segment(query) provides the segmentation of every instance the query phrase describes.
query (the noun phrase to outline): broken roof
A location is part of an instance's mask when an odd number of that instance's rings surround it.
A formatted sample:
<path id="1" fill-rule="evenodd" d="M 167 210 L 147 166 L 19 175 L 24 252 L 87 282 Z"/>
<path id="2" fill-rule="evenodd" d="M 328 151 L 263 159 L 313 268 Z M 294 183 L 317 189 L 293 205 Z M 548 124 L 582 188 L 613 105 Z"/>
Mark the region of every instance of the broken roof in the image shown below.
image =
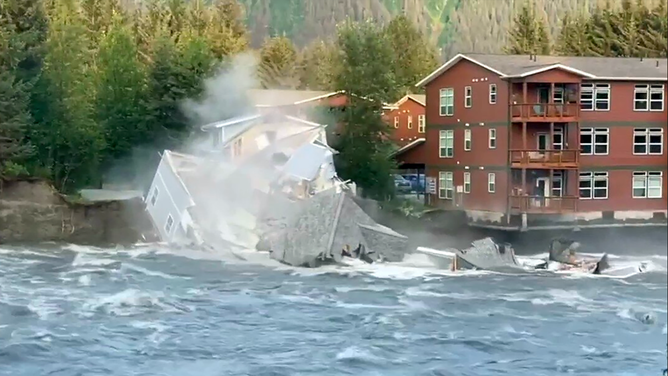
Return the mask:
<path id="1" fill-rule="evenodd" d="M 248 95 L 252 103 L 257 107 L 270 107 L 296 105 L 327 98 L 342 93 L 340 92 L 314 91 L 306 90 L 280 90 L 258 89 L 252 89 L 248 91 Z"/>
<path id="2" fill-rule="evenodd" d="M 458 54 L 415 85 L 419 87 L 427 84 L 463 59 L 467 60 L 505 78 L 524 77 L 552 69 L 563 69 L 590 79 L 612 80 L 647 81 L 667 81 L 668 58 L 651 58 L 588 57 L 509 55 L 469 53 L 467 54 Z"/>

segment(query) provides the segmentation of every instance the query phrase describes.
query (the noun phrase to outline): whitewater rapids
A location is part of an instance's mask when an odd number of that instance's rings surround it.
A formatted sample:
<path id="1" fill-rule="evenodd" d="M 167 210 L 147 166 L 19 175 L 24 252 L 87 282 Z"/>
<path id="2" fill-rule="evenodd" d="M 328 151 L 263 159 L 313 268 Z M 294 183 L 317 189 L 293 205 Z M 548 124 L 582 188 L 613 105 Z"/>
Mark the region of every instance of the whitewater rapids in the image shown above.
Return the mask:
<path id="1" fill-rule="evenodd" d="M 49 375 L 172 375 L 176 376 L 251 375 L 417 375 L 553 375 L 562 373 L 594 376 L 659 374 L 666 367 L 667 279 L 665 254 L 642 257 L 611 255 L 613 265 L 646 262 L 649 271 L 626 278 L 603 278 L 585 275 L 510 275 L 483 271 L 453 272 L 435 267 L 426 255 L 412 255 L 399 264 L 367 264 L 354 260 L 349 265 L 307 269 L 290 268 L 254 251 L 213 254 L 209 252 L 150 245 L 114 249 L 47 245 L 38 247 L 0 247 L 0 375 L 22 376 Z"/>

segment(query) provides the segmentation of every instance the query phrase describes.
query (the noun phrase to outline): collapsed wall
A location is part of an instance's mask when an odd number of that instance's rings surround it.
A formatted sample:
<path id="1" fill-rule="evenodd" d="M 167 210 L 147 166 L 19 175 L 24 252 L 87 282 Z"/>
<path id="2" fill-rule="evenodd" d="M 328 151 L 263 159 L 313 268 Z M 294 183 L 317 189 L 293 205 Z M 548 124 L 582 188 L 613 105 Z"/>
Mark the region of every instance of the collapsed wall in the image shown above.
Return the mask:
<path id="1" fill-rule="evenodd" d="M 92 202 L 79 199 L 75 201 L 61 195 L 47 182 L 39 180 L 19 180 L 15 181 L 4 181 L 0 195 L 0 242 L 7 243 L 58 241 L 82 244 L 130 244 L 151 239 L 144 239 L 142 234 L 150 234 L 152 227 L 149 219 L 146 215 L 141 197 L 127 200 L 113 200 Z"/>

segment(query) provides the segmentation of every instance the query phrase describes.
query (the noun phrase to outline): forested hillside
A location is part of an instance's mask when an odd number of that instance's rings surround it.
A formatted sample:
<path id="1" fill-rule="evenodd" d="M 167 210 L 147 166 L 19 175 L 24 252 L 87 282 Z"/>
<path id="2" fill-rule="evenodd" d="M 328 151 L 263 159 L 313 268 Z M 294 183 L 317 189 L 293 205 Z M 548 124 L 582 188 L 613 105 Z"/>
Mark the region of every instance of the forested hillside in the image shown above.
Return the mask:
<path id="1" fill-rule="evenodd" d="M 290 38 L 297 46 L 302 46 L 315 39 L 327 39 L 335 36 L 336 24 L 349 17 L 355 20 L 370 18 L 382 23 L 387 23 L 395 15 L 403 13 L 442 50 L 444 58 L 459 52 L 473 52 L 494 53 L 503 52 L 503 48 L 508 42 L 508 34 L 513 18 L 527 0 L 316 0 L 243 0 L 253 45 L 259 46 L 267 36 L 284 35 Z M 588 13 L 598 5 L 612 9 L 619 9 L 625 0 L 529 0 L 535 3 L 541 17 L 544 17 L 550 35 L 557 35 L 561 27 L 561 19 L 567 14 Z M 664 0 L 647 0 L 646 5 L 653 6 Z M 634 4 L 636 0 L 629 0 Z"/>

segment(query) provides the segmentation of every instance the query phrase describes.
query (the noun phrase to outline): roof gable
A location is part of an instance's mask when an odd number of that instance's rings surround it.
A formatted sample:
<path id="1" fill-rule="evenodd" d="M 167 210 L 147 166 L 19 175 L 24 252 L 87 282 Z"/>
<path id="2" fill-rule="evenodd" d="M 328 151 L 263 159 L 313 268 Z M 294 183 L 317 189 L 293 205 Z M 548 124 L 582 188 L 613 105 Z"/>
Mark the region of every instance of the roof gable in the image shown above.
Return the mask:
<path id="1" fill-rule="evenodd" d="M 419 87 L 429 83 L 463 59 L 497 74 L 504 78 L 521 78 L 536 74 L 552 69 L 562 69 L 589 79 L 629 81 L 667 81 L 668 59 L 664 58 L 658 59 L 650 59 L 611 57 L 579 57 L 512 55 L 490 54 L 458 54 L 415 85 Z"/>
<path id="2" fill-rule="evenodd" d="M 423 94 L 408 94 L 389 107 L 396 109 L 406 102 L 409 99 L 423 106 L 423 107 L 426 106 L 426 96 Z"/>

